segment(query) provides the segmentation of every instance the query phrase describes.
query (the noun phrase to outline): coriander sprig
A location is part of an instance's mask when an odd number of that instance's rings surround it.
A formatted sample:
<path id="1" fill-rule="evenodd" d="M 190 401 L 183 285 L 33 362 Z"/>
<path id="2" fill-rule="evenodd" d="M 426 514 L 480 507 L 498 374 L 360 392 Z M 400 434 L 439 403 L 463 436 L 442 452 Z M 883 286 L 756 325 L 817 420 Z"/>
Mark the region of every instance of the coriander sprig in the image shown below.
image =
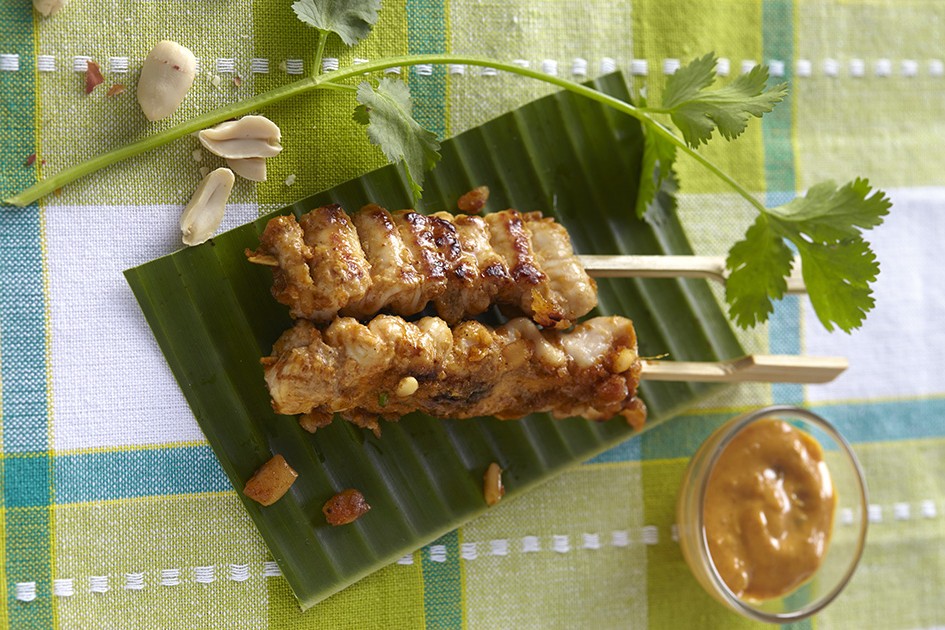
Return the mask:
<path id="1" fill-rule="evenodd" d="M 429 64 L 460 64 L 490 68 L 549 83 L 601 103 L 641 121 L 645 140 L 636 213 L 642 217 L 664 180 L 670 176 L 679 153 L 690 156 L 749 202 L 760 214 L 741 240 L 732 247 L 726 262 L 731 273 L 726 285 L 726 297 L 733 320 L 744 327 L 766 321 L 773 309 L 772 301 L 782 298 L 794 256 L 786 243 L 791 243 L 802 260 L 802 271 L 815 312 L 829 331 L 836 326 L 847 332 L 859 326 L 873 305 L 870 286 L 878 272 L 878 264 L 862 232 L 880 224 L 891 206 L 887 197 L 860 178 L 840 188 L 830 181 L 811 188 L 807 195 L 777 208 L 768 208 L 740 183 L 696 150 L 711 140 L 715 131 L 726 140 L 735 140 L 746 128 L 751 118 L 770 112 L 787 94 L 786 84 L 767 87 L 768 70 L 760 65 L 720 88 L 713 89 L 717 59 L 712 52 L 679 69 L 667 81 L 660 106 L 634 105 L 572 81 L 504 62 L 473 56 L 441 54 L 397 56 L 321 74 L 321 59 L 328 39 L 334 33 L 349 47 L 368 35 L 377 19 L 381 0 L 298 0 L 291 6 L 300 20 L 318 30 L 312 75 L 268 92 L 216 110 L 64 170 L 3 201 L 22 207 L 66 184 L 122 160 L 153 149 L 188 134 L 304 93 L 322 89 L 351 91 L 357 95 L 354 120 L 366 126 L 368 137 L 393 162 L 401 162 L 415 198 L 421 196 L 424 174 L 439 158 L 437 138 L 414 121 L 408 85 L 389 79 L 352 85 L 345 81 L 389 68 Z M 683 137 L 679 136 L 658 119 L 666 115 Z"/>

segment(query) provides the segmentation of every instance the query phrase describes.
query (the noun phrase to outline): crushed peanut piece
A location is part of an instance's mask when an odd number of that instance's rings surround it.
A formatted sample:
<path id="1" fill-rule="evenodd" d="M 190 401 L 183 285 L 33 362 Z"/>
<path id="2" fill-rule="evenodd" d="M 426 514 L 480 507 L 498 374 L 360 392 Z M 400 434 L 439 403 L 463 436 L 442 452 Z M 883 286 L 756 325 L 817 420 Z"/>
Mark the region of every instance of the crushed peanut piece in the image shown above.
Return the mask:
<path id="1" fill-rule="evenodd" d="M 113 84 L 108 90 L 106 94 L 107 97 L 113 97 L 122 94 L 125 90 L 125 86 L 119 83 L 117 84 Z"/>
<path id="2" fill-rule="evenodd" d="M 371 509 L 361 492 L 356 489 L 347 489 L 335 495 L 325 503 L 322 509 L 328 523 L 334 526 L 349 524 L 356 520 Z"/>
<path id="3" fill-rule="evenodd" d="M 479 214 L 488 200 L 490 192 L 488 186 L 479 186 L 466 193 L 459 198 L 457 202 L 457 206 L 460 211 L 469 214 Z"/>
<path id="4" fill-rule="evenodd" d="M 417 391 L 419 385 L 417 379 L 412 376 L 407 376 L 400 380 L 396 388 L 395 393 L 398 397 L 406 397 L 412 395 Z"/>
<path id="5" fill-rule="evenodd" d="M 288 464 L 282 455 L 277 454 L 260 467 L 247 482 L 244 488 L 244 495 L 265 506 L 271 505 L 282 498 L 298 477 L 298 473 Z"/>
<path id="6" fill-rule="evenodd" d="M 483 492 L 485 501 L 487 505 L 492 506 L 499 502 L 506 492 L 502 482 L 501 476 L 503 471 L 496 462 L 494 462 L 489 465 L 484 475 L 484 481 Z"/>

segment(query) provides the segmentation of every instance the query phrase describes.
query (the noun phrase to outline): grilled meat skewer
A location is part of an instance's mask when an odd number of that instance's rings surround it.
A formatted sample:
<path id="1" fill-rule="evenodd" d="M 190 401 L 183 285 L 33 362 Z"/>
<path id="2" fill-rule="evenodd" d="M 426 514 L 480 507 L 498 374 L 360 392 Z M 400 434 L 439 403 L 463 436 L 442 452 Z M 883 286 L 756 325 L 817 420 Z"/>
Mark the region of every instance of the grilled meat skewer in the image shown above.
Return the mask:
<path id="1" fill-rule="evenodd" d="M 378 417 L 393 421 L 416 410 L 441 418 L 470 418 L 484 415 L 513 420 L 534 412 L 549 412 L 558 418 L 577 416 L 600 421 L 622 414 L 634 427 L 643 424 L 646 407 L 635 397 L 641 368 L 632 321 L 621 317 L 599 317 L 580 324 L 570 331 L 541 330 L 530 320 L 519 317 L 495 329 L 472 320 L 451 327 L 440 318 L 426 317 L 413 324 L 397 316 L 379 315 L 366 325 L 342 316 L 322 331 L 308 320 L 299 320 L 275 343 L 272 355 L 261 360 L 275 411 L 284 414 L 304 414 L 300 422 L 310 431 L 329 423 L 336 412 L 356 424 L 378 431 Z"/>
<path id="2" fill-rule="evenodd" d="M 291 316 L 325 324 L 337 315 L 366 319 L 383 310 L 405 316 L 417 314 L 432 302 L 439 316 L 451 324 L 482 313 L 493 304 L 511 305 L 545 327 L 566 328 L 597 305 L 596 282 L 585 273 L 573 251 L 568 234 L 562 226 L 536 212 L 523 214 L 513 209 L 480 216 L 439 213 L 427 216 L 408 209 L 392 213 L 372 203 L 350 217 L 338 205 L 322 206 L 296 220 L 292 214 L 271 219 L 264 231 L 258 251 L 247 253 L 251 261 L 273 265 L 273 294 L 278 301 L 289 306 Z"/>

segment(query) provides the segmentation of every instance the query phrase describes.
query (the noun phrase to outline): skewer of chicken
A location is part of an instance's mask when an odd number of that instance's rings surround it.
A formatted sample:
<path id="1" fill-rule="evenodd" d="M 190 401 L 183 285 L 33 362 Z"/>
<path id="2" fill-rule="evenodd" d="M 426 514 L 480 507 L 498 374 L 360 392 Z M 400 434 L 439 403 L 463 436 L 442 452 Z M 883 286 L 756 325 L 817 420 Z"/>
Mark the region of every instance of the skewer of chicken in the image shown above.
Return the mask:
<path id="1" fill-rule="evenodd" d="M 292 214 L 271 219 L 260 238 L 260 248 L 247 252 L 250 261 L 273 266 L 273 296 L 290 307 L 291 316 L 325 324 L 337 315 L 366 319 L 383 310 L 406 316 L 417 314 L 432 302 L 439 316 L 451 324 L 482 313 L 493 304 L 511 305 L 544 327 L 566 328 L 597 305 L 596 283 L 584 271 L 574 254 L 568 234 L 561 225 L 537 212 L 524 214 L 512 209 L 481 216 L 440 213 L 424 215 L 408 209 L 392 213 L 372 203 L 350 217 L 337 205 L 318 207 L 297 220 Z"/>
<path id="2" fill-rule="evenodd" d="M 641 366 L 632 322 L 624 317 L 600 317 L 591 319 L 566 332 L 549 329 L 541 330 L 530 320 L 518 317 L 495 329 L 473 320 L 451 327 L 440 318 L 426 317 L 413 324 L 397 316 L 379 315 L 366 325 L 352 318 L 340 317 L 322 331 L 308 320 L 299 320 L 276 342 L 271 356 L 262 360 L 274 410 L 283 414 L 302 414 L 301 425 L 310 430 L 327 425 L 335 412 L 356 424 L 378 431 L 378 418 L 393 420 L 417 410 L 440 418 L 470 418 L 484 415 L 513 420 L 534 412 L 549 412 L 556 417 L 580 416 L 592 420 L 606 420 L 621 414 L 635 427 L 643 424 L 646 409 L 636 395 Z"/>

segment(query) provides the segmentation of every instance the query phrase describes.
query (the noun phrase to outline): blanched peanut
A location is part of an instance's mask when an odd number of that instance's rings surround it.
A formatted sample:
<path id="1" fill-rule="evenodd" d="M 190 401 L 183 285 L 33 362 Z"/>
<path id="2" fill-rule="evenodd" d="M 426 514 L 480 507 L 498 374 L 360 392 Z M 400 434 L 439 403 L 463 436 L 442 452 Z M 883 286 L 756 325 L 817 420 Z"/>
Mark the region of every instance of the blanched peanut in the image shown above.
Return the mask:
<path id="1" fill-rule="evenodd" d="M 36 11 L 45 17 L 47 17 L 59 11 L 67 2 L 67 0 L 33 0 L 33 5 Z"/>
<path id="2" fill-rule="evenodd" d="M 160 120 L 173 114 L 179 106 L 193 83 L 196 73 L 196 58 L 190 50 L 175 42 L 164 40 L 157 43 L 145 59 L 137 86 L 137 99 L 146 117 L 151 121 Z"/>
<path id="3" fill-rule="evenodd" d="M 226 162 L 228 166 L 235 174 L 252 181 L 262 182 L 267 180 L 266 159 L 261 157 L 255 157 L 251 158 L 227 158 Z"/>
<path id="4" fill-rule="evenodd" d="M 266 158 L 278 155 L 281 151 L 281 133 L 279 127 L 265 116 L 249 115 L 237 120 L 222 123 L 212 128 L 203 130 L 198 134 L 199 140 L 208 151 L 225 158 Z"/>
<path id="5" fill-rule="evenodd" d="M 197 245 L 206 241 L 212 236 L 219 226 L 224 215 L 226 203 L 231 192 L 235 179 L 233 172 L 226 168 L 218 168 L 207 175 L 200 183 L 190 201 L 183 211 L 180 221 L 180 227 L 183 235 L 181 240 L 188 245 Z"/>

